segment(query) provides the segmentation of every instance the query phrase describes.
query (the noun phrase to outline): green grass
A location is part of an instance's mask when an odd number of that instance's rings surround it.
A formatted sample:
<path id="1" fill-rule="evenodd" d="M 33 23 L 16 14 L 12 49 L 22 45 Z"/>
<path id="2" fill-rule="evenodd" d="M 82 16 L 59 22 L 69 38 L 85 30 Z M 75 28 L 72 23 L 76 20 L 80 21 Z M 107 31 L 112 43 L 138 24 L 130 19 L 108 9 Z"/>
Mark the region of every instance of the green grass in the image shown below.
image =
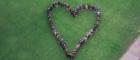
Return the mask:
<path id="1" fill-rule="evenodd" d="M 46 16 L 46 10 L 48 5 L 54 1 L 51 0 L 0 0 L 0 60 L 69 60 L 69 59 L 65 57 L 63 51 L 56 42 L 56 41 L 50 31 L 50 26 L 49 28 Z M 124 52 L 133 41 L 134 38 L 139 34 L 137 30 L 140 30 L 140 3 L 139 5 L 140 0 L 68 0 L 70 1 L 60 0 L 67 3 L 68 3 L 74 7 L 82 3 L 89 3 L 94 4 L 101 9 L 102 13 L 101 20 L 102 20 L 99 28 L 97 33 L 93 36 L 90 39 L 86 44 L 82 47 L 74 60 L 118 60 Z M 81 12 L 78 16 L 74 18 L 68 14 L 68 12 L 62 8 L 58 8 L 53 11 L 54 12 L 54 16 L 53 20 L 56 24 L 58 30 L 64 36 L 65 40 L 68 44 L 70 50 L 74 47 L 76 43 L 85 32 L 89 30 L 94 23 L 95 17 L 94 12 L 92 15 L 91 11 L 82 10 L 85 12 Z"/>

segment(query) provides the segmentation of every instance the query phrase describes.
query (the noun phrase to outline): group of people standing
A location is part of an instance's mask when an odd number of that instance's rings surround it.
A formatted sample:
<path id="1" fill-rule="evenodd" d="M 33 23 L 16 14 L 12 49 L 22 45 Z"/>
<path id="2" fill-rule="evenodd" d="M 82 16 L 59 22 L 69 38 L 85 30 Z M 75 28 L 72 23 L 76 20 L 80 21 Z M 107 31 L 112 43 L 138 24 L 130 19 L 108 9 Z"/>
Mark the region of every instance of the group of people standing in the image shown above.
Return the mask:
<path id="1" fill-rule="evenodd" d="M 86 4 L 78 6 L 76 9 L 72 9 L 72 8 L 69 4 L 65 3 L 57 2 L 55 2 L 49 6 L 47 10 L 47 15 L 49 24 L 51 28 L 51 30 L 53 34 L 62 48 L 63 48 L 64 51 L 67 56 L 68 57 L 70 58 L 74 58 L 76 55 L 81 46 L 86 42 L 87 42 L 87 40 L 91 37 L 89 36 L 93 35 L 94 31 L 95 33 L 99 25 L 100 21 L 100 16 L 101 14 L 99 9 L 95 7 L 95 5 Z M 77 15 L 80 11 L 81 10 L 83 9 L 92 10 L 96 12 L 96 22 L 93 28 L 90 29 L 80 40 L 76 45 L 76 46 L 70 53 L 68 50 L 66 43 L 65 43 L 63 38 L 61 34 L 58 32 L 57 31 L 55 25 L 52 20 L 52 10 L 57 7 L 63 7 L 67 9 L 65 10 L 68 10 L 72 16 L 77 16 Z"/>

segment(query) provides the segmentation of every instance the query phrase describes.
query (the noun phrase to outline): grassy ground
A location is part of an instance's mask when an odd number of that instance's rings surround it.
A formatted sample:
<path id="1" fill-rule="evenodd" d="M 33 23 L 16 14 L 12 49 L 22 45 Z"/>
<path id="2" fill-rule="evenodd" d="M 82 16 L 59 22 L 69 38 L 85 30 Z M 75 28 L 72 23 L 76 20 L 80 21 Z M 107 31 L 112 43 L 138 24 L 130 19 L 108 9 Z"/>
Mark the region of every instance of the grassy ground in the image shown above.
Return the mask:
<path id="1" fill-rule="evenodd" d="M 63 50 L 59 47 L 54 38 L 50 32 L 50 29 L 47 22 L 46 13 L 46 9 L 49 4 L 53 2 L 52 0 L 0 0 L 0 60 L 68 60 L 63 53 Z M 133 40 L 139 33 L 136 31 L 140 30 L 140 13 L 139 8 L 140 10 L 140 3 L 139 5 L 140 0 L 71 0 L 67 1 L 63 0 L 63 2 L 66 2 L 70 4 L 74 7 L 82 3 L 90 3 L 94 4 L 102 10 L 102 21 L 98 31 L 90 40 L 85 46 L 83 46 L 74 60 L 118 60 L 119 58 L 124 52 Z M 70 51 L 74 46 L 75 44 L 86 31 L 92 26 L 95 21 L 94 14 L 93 14 L 89 11 L 82 10 L 85 12 L 81 12 L 76 18 L 71 17 L 68 13 L 68 12 L 63 9 L 59 8 L 57 8 L 54 12 L 54 22 L 55 22 L 59 32 L 61 32 L 64 36 L 65 40 L 68 44 Z"/>

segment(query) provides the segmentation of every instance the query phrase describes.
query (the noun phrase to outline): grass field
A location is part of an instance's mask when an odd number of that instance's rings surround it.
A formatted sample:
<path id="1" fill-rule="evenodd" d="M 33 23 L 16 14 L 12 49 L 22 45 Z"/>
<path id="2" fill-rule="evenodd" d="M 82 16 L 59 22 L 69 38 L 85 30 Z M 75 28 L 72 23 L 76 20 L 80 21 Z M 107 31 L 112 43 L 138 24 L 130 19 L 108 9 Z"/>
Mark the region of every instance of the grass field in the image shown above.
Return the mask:
<path id="1" fill-rule="evenodd" d="M 50 31 L 50 27 L 48 25 L 46 13 L 47 6 L 54 1 L 50 0 L 0 0 L 0 60 L 69 60 L 69 59 L 65 57 L 63 51 L 56 42 L 56 41 Z M 118 60 L 128 47 L 133 41 L 134 38 L 139 34 L 137 30 L 140 30 L 140 3 L 139 5 L 140 0 L 60 0 L 67 3 L 68 3 L 74 7 L 82 3 L 89 3 L 94 4 L 99 8 L 101 9 L 102 13 L 101 20 L 102 20 L 99 28 L 97 33 L 93 36 L 90 39 L 80 50 L 74 60 Z M 73 48 L 83 34 L 91 28 L 95 21 L 94 13 L 90 11 L 83 10 L 78 16 L 74 18 L 71 16 L 69 14 L 65 9 L 61 8 L 58 8 L 53 11 L 54 13 L 53 20 L 56 24 L 58 30 L 64 36 L 65 40 L 68 44 L 70 50 Z"/>

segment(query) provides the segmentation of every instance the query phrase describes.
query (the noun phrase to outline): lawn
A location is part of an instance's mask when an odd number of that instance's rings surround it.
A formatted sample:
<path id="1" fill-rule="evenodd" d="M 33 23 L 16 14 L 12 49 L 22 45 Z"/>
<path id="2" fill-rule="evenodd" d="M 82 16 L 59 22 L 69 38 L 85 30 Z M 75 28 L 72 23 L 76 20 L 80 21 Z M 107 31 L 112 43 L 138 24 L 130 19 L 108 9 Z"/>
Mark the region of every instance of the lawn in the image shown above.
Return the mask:
<path id="1" fill-rule="evenodd" d="M 55 39 L 50 31 L 50 26 L 49 28 L 46 14 L 47 6 L 53 2 L 53 0 L 0 0 L 0 60 L 70 60 L 64 55 L 63 51 L 57 43 Z M 60 0 L 60 1 L 68 3 L 75 8 L 77 6 L 82 3 L 83 4 L 87 3 L 94 4 L 100 9 L 102 13 L 101 20 L 102 20 L 99 28 L 96 34 L 90 38 L 88 42 L 81 48 L 74 60 L 118 60 L 122 55 L 137 36 L 139 33 L 138 32 L 140 29 L 140 3 L 139 5 L 140 0 Z M 53 18 L 57 28 L 60 33 L 64 36 L 65 40 L 68 44 L 69 48 L 69 50 L 71 50 L 83 35 L 86 31 L 87 31 L 94 25 L 95 21 L 95 13 L 90 11 L 84 10 L 83 10 L 79 13 L 77 17 L 73 17 L 63 8 L 56 8 L 53 12 Z"/>

